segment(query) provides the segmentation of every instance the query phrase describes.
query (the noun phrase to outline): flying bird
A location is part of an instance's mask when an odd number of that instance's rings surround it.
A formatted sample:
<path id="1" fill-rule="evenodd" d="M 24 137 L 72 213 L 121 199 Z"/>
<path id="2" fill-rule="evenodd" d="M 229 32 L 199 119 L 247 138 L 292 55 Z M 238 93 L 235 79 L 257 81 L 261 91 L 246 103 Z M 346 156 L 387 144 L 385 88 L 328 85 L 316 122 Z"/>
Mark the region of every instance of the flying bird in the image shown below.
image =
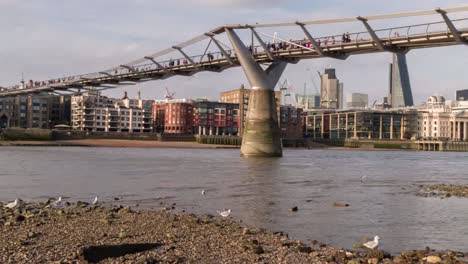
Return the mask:
<path id="1" fill-rule="evenodd" d="M 92 205 L 96 205 L 98 202 L 98 196 L 96 196 L 93 201 L 92 204 Z"/>
<path id="2" fill-rule="evenodd" d="M 231 210 L 231 209 L 223 211 L 218 211 L 216 212 L 222 216 L 222 217 L 226 217 L 230 216 L 232 211 Z"/>
<path id="3" fill-rule="evenodd" d="M 202 195 L 205 195 L 206 193 L 205 189 L 204 191 L 203 189 L 201 192 Z"/>
<path id="4" fill-rule="evenodd" d="M 17 207 L 19 203 L 19 199 L 15 199 L 14 202 L 9 203 L 4 206 L 5 208 L 9 208 L 12 209 L 16 207 L 16 205 Z"/>
<path id="5" fill-rule="evenodd" d="M 370 249 L 374 249 L 378 247 L 379 243 L 379 236 L 375 236 L 373 241 L 370 241 L 363 244 L 363 246 Z"/>
<path id="6" fill-rule="evenodd" d="M 361 182 L 365 182 L 363 181 L 367 180 L 367 175 L 363 175 L 361 178 Z"/>

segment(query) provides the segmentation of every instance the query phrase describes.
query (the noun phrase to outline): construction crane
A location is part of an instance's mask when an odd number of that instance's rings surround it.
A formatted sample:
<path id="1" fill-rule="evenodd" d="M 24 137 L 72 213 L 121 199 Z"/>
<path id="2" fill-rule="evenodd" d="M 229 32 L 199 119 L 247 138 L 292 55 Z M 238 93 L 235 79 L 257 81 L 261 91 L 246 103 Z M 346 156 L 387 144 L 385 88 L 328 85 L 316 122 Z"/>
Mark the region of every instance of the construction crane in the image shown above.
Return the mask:
<path id="1" fill-rule="evenodd" d="M 287 97 L 292 97 L 294 101 L 294 104 L 297 104 L 296 97 L 291 95 L 296 93 L 295 92 L 293 86 L 289 84 L 289 82 L 287 78 L 284 78 L 286 79 L 282 82 L 279 82 L 279 86 L 282 96 L 283 96 L 282 101 L 284 105 Z"/>
<path id="2" fill-rule="evenodd" d="M 174 98 L 175 92 L 171 93 L 166 86 L 165 91 L 166 89 L 166 93 L 164 97 L 168 100 L 173 100 Z"/>

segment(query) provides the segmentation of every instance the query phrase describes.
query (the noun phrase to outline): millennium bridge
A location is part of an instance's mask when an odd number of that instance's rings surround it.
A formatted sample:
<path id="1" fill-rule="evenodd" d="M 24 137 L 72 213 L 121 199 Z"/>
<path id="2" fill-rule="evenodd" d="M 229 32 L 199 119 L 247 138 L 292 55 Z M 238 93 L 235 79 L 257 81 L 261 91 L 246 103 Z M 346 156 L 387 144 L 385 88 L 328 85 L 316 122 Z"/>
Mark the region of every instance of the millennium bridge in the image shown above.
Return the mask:
<path id="1" fill-rule="evenodd" d="M 99 91 L 144 82 L 169 78 L 175 76 L 190 76 L 202 71 L 221 72 L 232 67 L 241 66 L 252 88 L 248 109 L 241 149 L 242 156 L 260 156 L 273 157 L 282 155 L 282 149 L 275 104 L 274 88 L 288 63 L 296 63 L 302 59 L 329 58 L 343 60 L 352 55 L 366 54 L 380 52 L 405 53 L 413 49 L 430 48 L 457 45 L 468 45 L 468 6 L 459 7 L 359 17 L 263 24 L 245 24 L 223 25 L 191 39 L 150 55 L 109 69 L 97 72 L 42 81 L 29 81 L 24 84 L 0 89 L 0 97 L 6 97 L 44 92 L 58 94 L 70 94 L 79 93 L 89 90 Z M 311 33 L 311 28 L 337 23 L 358 23 L 363 27 L 361 31 L 339 35 L 315 36 Z M 397 24 L 405 19 L 418 17 L 430 18 L 431 22 L 375 29 L 372 25 L 373 21 L 384 21 Z M 279 28 L 299 29 L 303 36 L 299 39 L 286 38 L 271 31 Z M 190 47 L 207 42 L 203 54 L 189 54 Z M 251 41 L 242 41 L 238 33 L 248 31 Z M 459 18 L 450 18 L 451 14 L 464 15 Z M 221 39 L 229 39 L 230 46 Z M 262 65 L 268 66 L 264 71 Z M 211 47 L 217 51 L 211 52 Z M 273 40 L 268 43 L 265 39 Z"/>

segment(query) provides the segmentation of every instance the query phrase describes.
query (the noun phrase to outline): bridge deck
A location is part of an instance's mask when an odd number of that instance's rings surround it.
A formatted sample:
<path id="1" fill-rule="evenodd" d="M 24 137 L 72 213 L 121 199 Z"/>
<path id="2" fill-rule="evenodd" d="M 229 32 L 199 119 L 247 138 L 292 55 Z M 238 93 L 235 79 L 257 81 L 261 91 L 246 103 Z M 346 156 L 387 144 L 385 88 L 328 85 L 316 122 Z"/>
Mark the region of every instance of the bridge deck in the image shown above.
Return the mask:
<path id="1" fill-rule="evenodd" d="M 0 91 L 0 97 L 42 92 L 67 91 L 77 92 L 75 90 L 86 89 L 86 87 L 97 87 L 101 90 L 114 88 L 120 85 L 129 85 L 141 82 L 169 78 L 176 75 L 189 76 L 202 71 L 220 72 L 231 67 L 241 66 L 233 50 L 226 50 L 224 54 L 220 52 L 210 54 L 212 58 L 208 58 L 207 54 L 168 61 L 155 62 L 153 57 L 147 63 L 128 66 L 124 65 L 102 72 L 68 77 L 51 81 L 37 82 L 25 88 L 16 87 Z M 344 42 L 339 41 L 327 42 L 332 39 L 328 37 L 319 38 L 321 53 L 313 48 L 310 43 L 304 40 L 286 41 L 282 42 L 284 48 L 264 50 L 261 46 L 252 47 L 253 55 L 257 63 L 268 64 L 274 61 L 286 61 L 292 63 L 296 63 L 300 60 L 326 57 L 345 58 L 352 55 L 373 53 L 386 51 L 378 47 L 378 43 L 371 38 L 363 39 L 358 36 L 364 36 L 366 32 L 349 34 L 354 38 Z M 431 25 L 443 23 L 437 22 L 418 25 L 378 30 L 374 32 L 387 31 L 389 36 L 384 38 L 379 38 L 380 43 L 394 51 L 408 51 L 414 49 L 438 47 L 461 44 L 449 30 L 432 32 L 427 31 Z M 427 26 L 426 33 L 422 34 L 409 34 L 410 29 L 417 26 Z M 392 31 L 401 28 L 408 29 L 408 34 L 404 36 L 391 36 Z M 458 29 L 462 39 L 468 42 L 468 29 Z M 186 63 L 179 63 L 185 59 Z M 229 58 L 223 55 L 228 54 Z M 459 19 L 459 21 L 468 19 Z"/>

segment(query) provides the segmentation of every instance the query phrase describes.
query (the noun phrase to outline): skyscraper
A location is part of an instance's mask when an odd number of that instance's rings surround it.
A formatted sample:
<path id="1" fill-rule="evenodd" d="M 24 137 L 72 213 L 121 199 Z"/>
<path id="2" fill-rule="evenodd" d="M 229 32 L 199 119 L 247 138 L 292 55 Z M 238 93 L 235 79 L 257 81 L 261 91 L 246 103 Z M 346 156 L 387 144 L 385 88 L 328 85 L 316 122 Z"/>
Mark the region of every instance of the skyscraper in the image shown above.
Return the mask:
<path id="1" fill-rule="evenodd" d="M 468 89 L 464 89 L 466 90 L 457 90 L 456 93 L 456 100 L 459 101 L 468 101 Z"/>
<path id="2" fill-rule="evenodd" d="M 364 108 L 368 106 L 368 96 L 367 94 L 359 93 L 354 93 L 348 98 L 347 107 L 350 109 L 360 108 Z"/>
<path id="3" fill-rule="evenodd" d="M 390 88 L 389 95 L 389 103 L 392 108 L 410 106 L 414 106 L 409 74 L 406 59 L 405 53 L 393 53 L 393 62 L 390 66 L 390 70 L 389 87 Z"/>
<path id="4" fill-rule="evenodd" d="M 321 97 L 320 104 L 322 108 L 339 109 L 342 104 L 342 94 L 341 96 L 343 86 L 336 77 L 336 72 L 334 68 L 325 69 L 324 73 L 320 75 L 321 77 Z"/>

